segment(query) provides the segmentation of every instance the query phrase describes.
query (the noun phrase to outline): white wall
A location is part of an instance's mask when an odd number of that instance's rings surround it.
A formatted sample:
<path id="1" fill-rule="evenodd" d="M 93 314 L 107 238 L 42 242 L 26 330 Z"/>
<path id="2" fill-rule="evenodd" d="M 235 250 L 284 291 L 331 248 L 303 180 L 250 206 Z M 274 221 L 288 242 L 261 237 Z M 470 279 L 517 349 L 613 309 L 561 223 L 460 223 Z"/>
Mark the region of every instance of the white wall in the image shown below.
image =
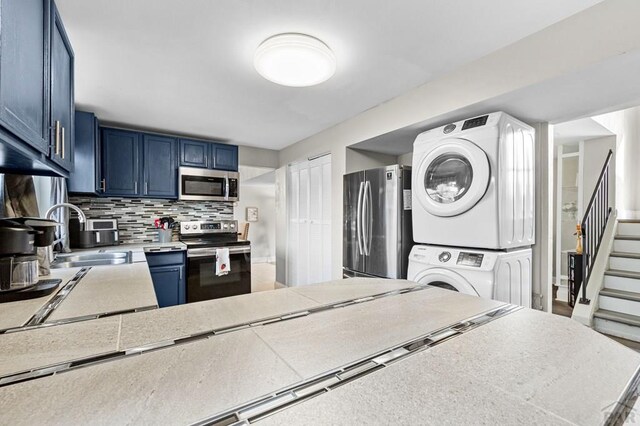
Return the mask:
<path id="1" fill-rule="evenodd" d="M 637 189 L 640 181 L 640 168 L 638 162 L 640 158 L 640 106 L 595 117 L 593 119 L 616 134 L 616 189 L 615 194 L 616 198 L 615 205 L 618 211 L 618 219 L 640 219 L 640 193 Z"/>
<path id="2" fill-rule="evenodd" d="M 287 232 L 288 228 L 287 205 L 287 166 L 279 168 L 275 172 L 276 177 L 275 192 L 275 206 L 276 222 L 275 226 L 276 236 L 276 281 L 279 283 L 286 283 L 287 269 L 287 246 L 288 236 Z"/>
<path id="3" fill-rule="evenodd" d="M 273 173 L 278 164 L 278 152 L 273 150 L 241 146 L 239 148 L 240 200 L 234 207 L 234 218 L 241 224 L 246 222 L 246 207 L 258 207 L 259 215 L 259 222 L 251 222 L 249 230 L 249 237 L 252 247 L 252 262 L 256 263 L 263 262 L 274 262 L 276 257 L 276 194 L 275 177 L 264 179 L 269 173 Z"/>
<path id="4" fill-rule="evenodd" d="M 354 172 L 396 164 L 397 160 L 396 156 L 356 149 L 347 148 L 346 155 L 346 173 Z"/>
<path id="5" fill-rule="evenodd" d="M 243 166 L 264 167 L 274 169 L 278 167 L 279 160 L 278 151 L 267 149 L 244 146 L 239 146 L 239 164 Z"/>
<path id="6" fill-rule="evenodd" d="M 553 258 L 554 211 L 552 198 L 554 193 L 553 187 L 554 177 L 553 160 L 554 156 L 553 127 L 547 123 L 540 123 L 535 126 L 536 136 L 535 153 L 535 244 L 532 248 L 532 258 L 533 274 L 532 289 L 533 293 L 532 308 L 552 312 Z"/>
<path id="7" fill-rule="evenodd" d="M 397 157 L 397 163 L 401 165 L 413 166 L 412 165 L 413 155 L 413 151 L 408 153 L 404 154 Z"/>
<path id="8" fill-rule="evenodd" d="M 276 225 L 275 214 L 276 210 L 275 201 L 275 184 L 251 185 L 240 183 L 240 200 L 234 210 L 234 218 L 241 223 L 246 222 L 246 207 L 257 207 L 259 212 L 259 218 L 258 222 L 251 222 L 249 230 L 249 240 L 251 241 L 252 257 L 252 263 L 271 262 L 275 262 L 276 248 L 275 244 L 276 238 Z"/>
<path id="9" fill-rule="evenodd" d="M 640 13 L 640 2 L 625 0 L 608 0 L 460 68 L 453 72 L 429 82 L 411 91 L 286 148 L 280 152 L 280 167 L 300 159 L 328 152 L 333 155 L 332 180 L 333 206 L 340 206 L 342 202 L 342 177 L 347 170 L 346 147 L 390 132 L 430 120 L 483 103 L 490 105 L 493 99 L 549 81 L 575 74 L 596 64 L 617 58 L 625 52 L 632 52 L 640 49 L 640 28 L 635 19 Z M 341 278 L 342 250 L 342 209 L 333 208 L 332 233 L 334 278 Z M 593 31 L 594 27 L 601 27 L 611 22 L 617 22 L 615 31 Z M 548 267 L 551 276 L 551 261 L 537 266 Z"/>
<path id="10" fill-rule="evenodd" d="M 610 150 L 614 151 L 614 156 L 610 165 L 609 200 L 611 206 L 616 206 L 616 190 L 617 186 L 616 169 L 616 163 L 617 159 L 615 155 L 616 149 L 616 136 L 610 136 L 606 137 L 591 139 L 584 141 L 583 150 L 583 182 L 582 186 L 583 198 L 583 209 L 586 209 L 594 191 L 605 160 Z M 640 157 L 637 157 L 636 164 Z M 584 215 L 584 211 L 580 213 Z"/>

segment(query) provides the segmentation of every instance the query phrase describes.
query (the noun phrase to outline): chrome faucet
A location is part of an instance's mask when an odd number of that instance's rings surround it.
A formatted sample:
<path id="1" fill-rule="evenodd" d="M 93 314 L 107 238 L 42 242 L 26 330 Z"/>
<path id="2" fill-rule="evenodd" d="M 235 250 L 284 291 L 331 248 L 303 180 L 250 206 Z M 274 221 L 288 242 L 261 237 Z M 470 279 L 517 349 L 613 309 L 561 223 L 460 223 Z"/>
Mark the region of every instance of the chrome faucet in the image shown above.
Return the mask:
<path id="1" fill-rule="evenodd" d="M 74 210 L 77 212 L 80 225 L 80 228 L 82 231 L 86 222 L 86 217 L 83 211 L 78 207 L 72 204 L 68 203 L 60 203 L 51 207 L 46 211 L 45 216 L 46 219 L 50 219 L 54 211 L 60 208 L 66 207 Z M 62 240 L 61 238 L 53 242 L 52 246 L 56 244 Z M 68 228 L 67 233 L 68 235 Z"/>

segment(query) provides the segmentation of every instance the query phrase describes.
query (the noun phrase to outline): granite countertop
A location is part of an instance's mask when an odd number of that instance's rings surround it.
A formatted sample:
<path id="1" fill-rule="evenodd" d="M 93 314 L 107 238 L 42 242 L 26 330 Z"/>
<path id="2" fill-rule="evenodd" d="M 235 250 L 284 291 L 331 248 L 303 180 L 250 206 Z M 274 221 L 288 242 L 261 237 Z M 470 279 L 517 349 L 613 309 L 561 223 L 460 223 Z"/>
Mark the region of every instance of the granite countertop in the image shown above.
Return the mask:
<path id="1" fill-rule="evenodd" d="M 134 263 L 121 265 L 101 266 L 93 266 L 78 284 L 48 318 L 46 322 L 53 322 L 91 315 L 105 314 L 136 309 L 157 308 L 157 301 L 149 269 L 146 263 Z"/>
<path id="2" fill-rule="evenodd" d="M 24 424 L 43 423 L 144 423 L 183 424 L 202 420 L 242 404 L 317 377 L 426 334 L 507 305 L 436 288 L 422 288 L 400 292 L 417 284 L 406 281 L 352 279 L 311 286 L 271 291 L 0 336 L 0 376 L 7 374 L 158 342 L 240 324 L 253 324 L 135 355 L 131 355 L 0 387 L 0 423 Z M 639 354 L 571 320 L 522 308 L 503 316 L 330 391 L 260 421 L 268 424 L 421 423 L 526 423 L 533 419 L 544 424 L 601 424 L 605 407 L 618 399 L 640 365 Z M 260 319 L 284 315 L 286 320 L 260 323 Z M 387 291 L 396 292 L 382 297 L 369 297 Z M 307 315 L 285 316 L 303 310 Z M 357 298 L 355 303 L 338 303 Z M 585 373 L 590 385 L 584 387 Z"/>
<path id="3" fill-rule="evenodd" d="M 56 292 L 43 297 L 27 300 L 6 303 L 0 304 L 0 330 L 21 326 L 28 322 L 37 311 L 54 297 Z M 65 285 L 69 280 L 73 278 L 80 268 L 69 268 L 67 269 L 52 269 L 50 275 L 46 276 L 41 276 L 40 279 L 62 279 L 61 287 Z"/>
<path id="4" fill-rule="evenodd" d="M 73 251 L 85 253 L 104 251 L 133 251 L 133 264 L 101 266 L 93 266 L 47 319 L 45 323 L 74 319 L 82 317 L 117 313 L 123 311 L 157 308 L 157 301 L 150 273 L 146 261 L 144 250 L 150 248 L 186 248 L 183 243 L 122 245 Z M 23 326 L 39 310 L 55 297 L 57 292 L 40 298 L 0 304 L 0 331 Z M 58 278 L 63 281 L 58 288 L 62 289 L 82 268 L 65 268 L 63 269 L 51 269 L 50 275 L 39 277 L 43 279 Z"/>

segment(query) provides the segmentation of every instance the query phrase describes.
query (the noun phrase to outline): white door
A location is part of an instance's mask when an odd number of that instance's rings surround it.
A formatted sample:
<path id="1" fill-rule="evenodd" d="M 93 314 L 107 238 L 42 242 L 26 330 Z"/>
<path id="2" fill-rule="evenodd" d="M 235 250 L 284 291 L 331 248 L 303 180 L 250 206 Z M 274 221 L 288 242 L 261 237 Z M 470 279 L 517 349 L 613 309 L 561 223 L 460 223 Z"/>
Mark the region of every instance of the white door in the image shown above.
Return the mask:
<path id="1" fill-rule="evenodd" d="M 489 162 L 485 152 L 471 141 L 458 138 L 444 139 L 423 157 L 418 168 L 417 175 L 419 179 L 414 190 L 419 201 L 426 211 L 436 216 L 446 217 L 458 215 L 467 211 L 477 204 L 484 195 L 487 190 L 491 174 Z"/>
<path id="2" fill-rule="evenodd" d="M 294 164 L 289 167 L 288 215 L 289 219 L 288 269 L 287 284 L 291 286 L 317 283 L 331 280 L 331 237 L 330 233 L 331 221 L 331 155 L 326 155 L 315 159 Z"/>
<path id="3" fill-rule="evenodd" d="M 479 296 L 479 295 L 473 286 L 463 277 L 455 272 L 447 269 L 438 268 L 434 268 L 426 271 L 416 277 L 415 281 L 421 284 L 425 284 L 475 296 Z"/>

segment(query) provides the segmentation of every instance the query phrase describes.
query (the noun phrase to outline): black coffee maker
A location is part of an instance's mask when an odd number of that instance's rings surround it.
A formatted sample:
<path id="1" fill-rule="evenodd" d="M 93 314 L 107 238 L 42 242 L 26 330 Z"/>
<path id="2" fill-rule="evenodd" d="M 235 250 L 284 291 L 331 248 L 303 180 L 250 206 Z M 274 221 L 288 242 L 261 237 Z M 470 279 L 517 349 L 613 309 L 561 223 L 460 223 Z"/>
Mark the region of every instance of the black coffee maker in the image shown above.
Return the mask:
<path id="1" fill-rule="evenodd" d="M 5 218 L 0 220 L 0 302 L 13 301 L 43 296 L 52 292 L 58 287 L 60 280 L 48 280 L 40 281 L 38 274 L 38 262 L 35 248 L 49 246 L 54 242 L 56 222 L 37 218 Z"/>

